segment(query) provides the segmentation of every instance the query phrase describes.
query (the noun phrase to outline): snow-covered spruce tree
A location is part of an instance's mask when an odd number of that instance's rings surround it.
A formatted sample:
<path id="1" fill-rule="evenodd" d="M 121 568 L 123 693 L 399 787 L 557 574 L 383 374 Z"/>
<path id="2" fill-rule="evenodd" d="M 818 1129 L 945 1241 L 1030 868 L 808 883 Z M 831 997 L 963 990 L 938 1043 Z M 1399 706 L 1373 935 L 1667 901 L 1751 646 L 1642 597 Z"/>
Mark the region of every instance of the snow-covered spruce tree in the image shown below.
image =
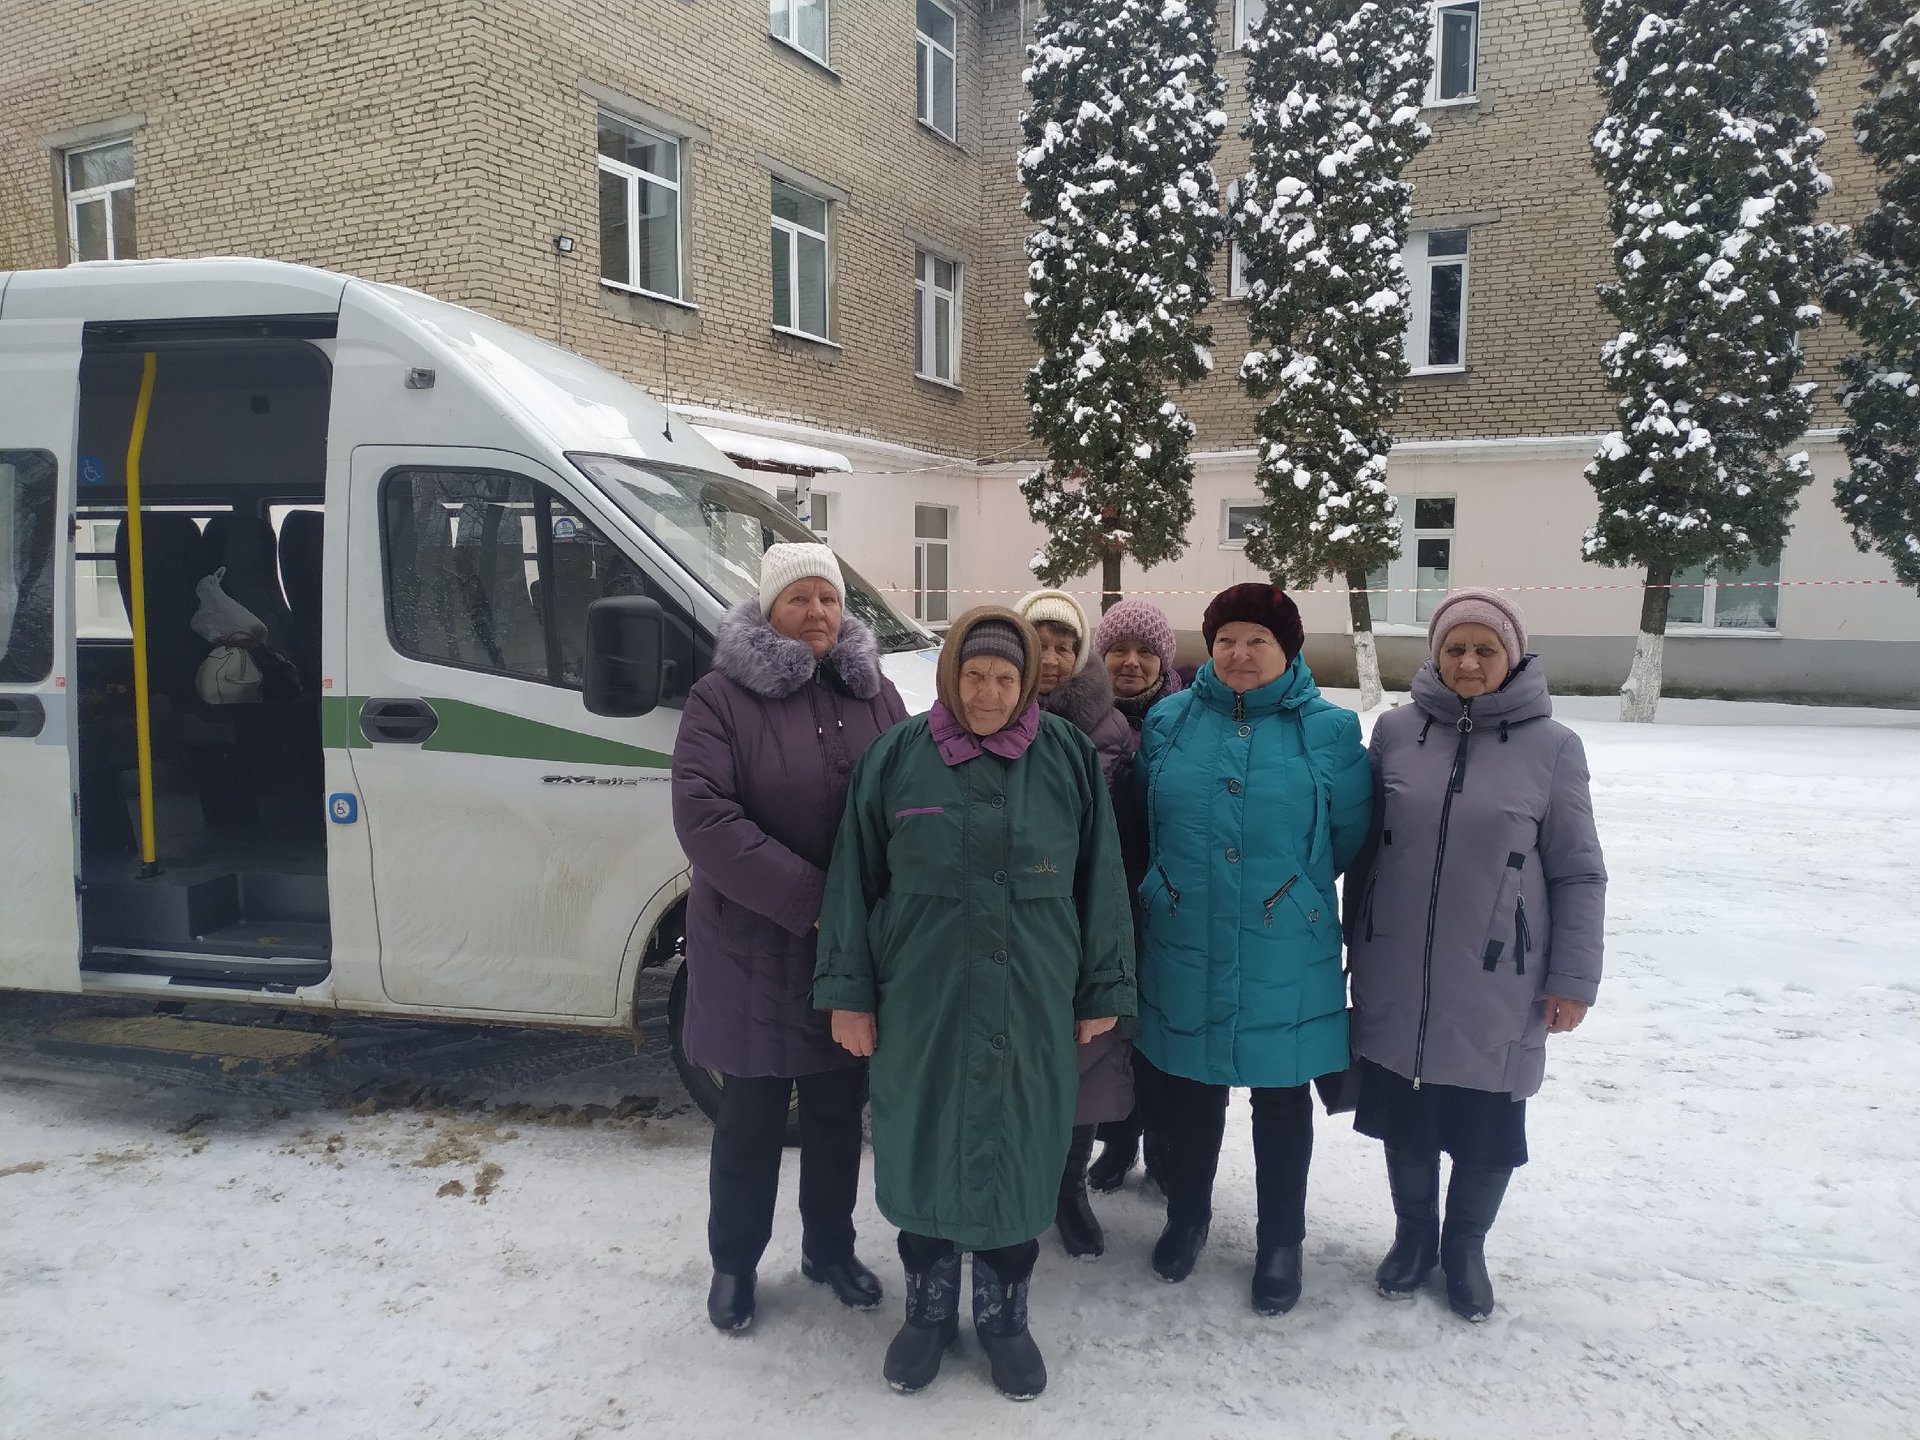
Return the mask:
<path id="1" fill-rule="evenodd" d="M 1169 396 L 1169 385 L 1193 382 L 1210 370 L 1209 330 L 1195 319 L 1213 295 L 1208 275 L 1224 231 L 1219 189 L 1211 161 L 1226 122 L 1213 38 L 1214 6 L 1201 0 L 1047 0 L 1030 47 L 1021 174 L 1030 233 L 1028 303 L 1042 357 L 1025 379 L 1031 433 L 1045 445 L 1050 462 L 1020 487 L 1033 517 L 1049 534 L 1032 567 L 1052 585 L 1101 564 L 1105 608 L 1118 600 L 1123 555 L 1147 567 L 1180 555 L 1193 514 L 1189 444 L 1195 428 Z"/>
<path id="2" fill-rule="evenodd" d="M 1657 708 L 1671 582 L 1678 571 L 1697 564 L 1736 567 L 1779 552 L 1810 471 L 1805 453 L 1780 454 L 1807 429 L 1814 385 L 1795 381 L 1803 366 L 1797 335 L 1820 320 L 1813 293 L 1835 259 L 1832 233 L 1814 223 L 1815 202 L 1831 187 L 1816 162 L 1823 140 L 1813 85 L 1826 60 L 1826 40 L 1796 0 L 1583 0 L 1607 113 L 1592 136 L 1594 162 L 1608 190 L 1616 282 L 1600 288 L 1600 299 L 1622 327 L 1600 356 L 1622 427 L 1606 437 L 1586 472 L 1600 499 L 1598 523 L 1585 534 L 1584 555 L 1603 565 L 1645 567 L 1646 585 L 1633 663 L 1622 691 L 1622 719 L 1651 721 Z"/>
<path id="3" fill-rule="evenodd" d="M 1233 188 L 1231 232 L 1240 246 L 1254 345 L 1239 370 L 1248 393 L 1267 402 L 1257 417 L 1262 512 L 1247 532 L 1247 557 L 1285 585 L 1307 585 L 1324 575 L 1344 578 L 1348 588 L 1362 709 L 1378 704 L 1381 690 L 1366 584 L 1367 574 L 1398 555 L 1400 526 L 1386 478 L 1392 424 L 1408 368 L 1405 354 L 1408 284 L 1400 255 L 1407 239 L 1412 187 L 1400 176 L 1430 136 L 1418 110 L 1431 66 L 1427 42 L 1431 19 L 1427 0 L 1282 0 L 1248 36 L 1251 167 Z"/>
<path id="4" fill-rule="evenodd" d="M 1851 423 L 1841 432 L 1852 470 L 1836 482 L 1836 500 L 1861 550 L 1879 549 L 1904 583 L 1920 588 L 1920 13 L 1910 0 L 1844 0 L 1839 13 L 1839 34 L 1867 60 L 1869 100 L 1854 115 L 1856 138 L 1883 177 L 1878 205 L 1855 231 L 1856 252 L 1838 272 L 1827 293 L 1828 307 L 1848 321 L 1862 347 L 1841 362 L 1845 384 L 1838 395 Z"/>

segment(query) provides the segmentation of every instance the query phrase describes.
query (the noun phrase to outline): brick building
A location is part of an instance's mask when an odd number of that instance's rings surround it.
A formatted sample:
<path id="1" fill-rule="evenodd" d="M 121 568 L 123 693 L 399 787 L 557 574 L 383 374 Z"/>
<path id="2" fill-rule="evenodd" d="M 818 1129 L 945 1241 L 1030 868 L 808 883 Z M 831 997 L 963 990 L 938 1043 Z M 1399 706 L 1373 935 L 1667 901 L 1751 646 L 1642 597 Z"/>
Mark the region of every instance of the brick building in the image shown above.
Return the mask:
<path id="1" fill-rule="evenodd" d="M 798 440 L 846 460 L 816 478 L 813 523 L 902 605 L 936 623 L 975 597 L 1024 590 L 1035 537 L 1015 487 L 1032 456 L 1019 384 L 1031 360 L 1017 175 L 1023 46 L 1038 0 L 118 0 L 79 6 L 0 0 L 0 269 L 55 265 L 88 256 L 250 254 L 309 263 L 421 288 L 562 343 L 664 396 L 747 455 Z M 1600 105 L 1576 0 L 1441 1 L 1435 7 L 1434 141 L 1414 168 L 1416 347 L 1392 470 L 1408 538 L 1377 605 L 1389 678 L 1412 668 L 1432 585 L 1621 586 L 1523 596 L 1558 682 L 1609 690 L 1625 675 L 1639 603 L 1631 575 L 1584 565 L 1578 543 L 1595 503 L 1580 471 L 1613 417 L 1596 358 L 1612 327 L 1593 294 L 1608 272 L 1605 200 L 1586 153 Z M 1920 700 L 1920 601 L 1895 585 L 1796 586 L 1795 581 L 1887 579 L 1887 567 L 1854 551 L 1829 496 L 1845 458 L 1834 442 L 1833 367 L 1847 334 L 1836 325 L 1808 339 L 1809 375 L 1823 386 L 1810 449 L 1817 470 L 1771 589 L 1707 586 L 1676 597 L 1672 689 Z M 1223 256 L 1212 314 L 1219 371 L 1182 398 L 1198 425 L 1195 530 L 1186 556 L 1128 584 L 1160 592 L 1182 631 L 1193 631 L 1206 594 L 1250 573 L 1235 539 L 1237 507 L 1254 504 L 1253 409 L 1233 377 L 1248 334 Z M 1872 175 L 1841 119 L 1855 102 L 1859 72 L 1840 51 L 1826 79 L 1832 219 L 1853 220 L 1871 204 Z M 1245 0 L 1221 0 L 1218 19 L 1230 123 L 1218 163 L 1224 181 L 1243 166 Z M 1304 599 L 1317 669 L 1348 674 L 1343 597 L 1323 590 Z"/>

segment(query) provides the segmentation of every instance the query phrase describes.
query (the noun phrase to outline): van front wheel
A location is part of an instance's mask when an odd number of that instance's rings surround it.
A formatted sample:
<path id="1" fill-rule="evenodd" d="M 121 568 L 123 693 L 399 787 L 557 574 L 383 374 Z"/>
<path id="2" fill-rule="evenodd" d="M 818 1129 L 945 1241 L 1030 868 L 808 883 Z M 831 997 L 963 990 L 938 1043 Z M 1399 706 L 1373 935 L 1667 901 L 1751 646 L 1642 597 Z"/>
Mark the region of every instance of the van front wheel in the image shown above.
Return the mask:
<path id="1" fill-rule="evenodd" d="M 688 979 L 687 966 L 684 960 L 673 976 L 668 996 L 667 1013 L 671 1054 L 676 1069 L 691 1098 L 710 1119 L 717 1119 L 725 1077 L 721 1072 L 697 1066 L 688 1059 L 684 1045 L 684 1026 L 687 1003 Z M 785 1143 L 789 1146 L 798 1146 L 797 1094 L 789 1099 L 789 1115 Z"/>

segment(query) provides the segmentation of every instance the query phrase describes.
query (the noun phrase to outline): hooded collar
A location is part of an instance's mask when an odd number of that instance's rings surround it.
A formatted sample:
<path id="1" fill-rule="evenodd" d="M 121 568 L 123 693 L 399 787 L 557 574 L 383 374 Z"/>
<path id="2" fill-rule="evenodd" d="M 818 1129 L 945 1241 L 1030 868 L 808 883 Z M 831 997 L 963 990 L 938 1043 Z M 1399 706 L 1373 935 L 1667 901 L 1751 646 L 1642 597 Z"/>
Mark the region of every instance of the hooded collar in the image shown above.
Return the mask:
<path id="1" fill-rule="evenodd" d="M 1024 754 L 1038 734 L 1041 722 L 1041 709 L 1037 703 L 1030 703 L 1016 719 L 992 735 L 981 737 L 976 735 L 941 701 L 936 701 L 929 713 L 930 730 L 943 762 L 953 768 L 988 752 L 1007 760 L 1016 760 Z"/>
<path id="2" fill-rule="evenodd" d="M 1485 725 L 1510 725 L 1551 715 L 1552 709 L 1544 669 L 1537 655 L 1527 654 L 1497 692 L 1472 698 L 1468 703 L 1476 728 Z M 1412 701 L 1424 714 L 1449 727 L 1461 717 L 1464 701 L 1443 683 L 1431 658 L 1414 675 L 1411 686 Z"/>
<path id="3" fill-rule="evenodd" d="M 848 693 L 860 700 L 873 700 L 880 692 L 883 682 L 877 636 L 864 622 L 844 612 L 838 639 L 826 656 L 817 659 L 805 642 L 781 635 L 751 599 L 732 609 L 720 626 L 713 657 L 713 667 L 755 695 L 768 699 L 781 699 L 798 692 L 823 671 L 833 676 Z"/>
<path id="4" fill-rule="evenodd" d="M 1233 712 L 1237 701 L 1242 714 L 1259 715 L 1297 709 L 1309 701 L 1318 698 L 1319 692 L 1303 656 L 1296 654 L 1281 675 L 1268 684 L 1238 695 L 1218 678 L 1213 661 L 1207 661 L 1195 676 L 1192 686 L 1197 698 L 1211 708 Z"/>

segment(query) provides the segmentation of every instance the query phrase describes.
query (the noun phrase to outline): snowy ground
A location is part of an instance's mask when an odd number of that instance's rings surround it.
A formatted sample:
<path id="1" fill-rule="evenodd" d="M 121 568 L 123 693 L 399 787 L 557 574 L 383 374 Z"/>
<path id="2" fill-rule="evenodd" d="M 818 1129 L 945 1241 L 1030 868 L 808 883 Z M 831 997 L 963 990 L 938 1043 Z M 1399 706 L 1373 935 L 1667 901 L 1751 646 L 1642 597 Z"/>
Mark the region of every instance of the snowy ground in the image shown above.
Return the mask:
<path id="1" fill-rule="evenodd" d="M 1896 1437 L 1920 1430 L 1920 1026 L 1920 716 L 1669 701 L 1652 729 L 1609 723 L 1610 701 L 1560 702 L 1587 740 L 1613 882 L 1608 984 L 1584 1028 L 1554 1043 L 1547 1088 L 1533 1108 L 1532 1152 L 1489 1248 L 1501 1307 L 1483 1327 L 1458 1323 L 1436 1293 L 1390 1305 L 1368 1283 L 1391 1226 L 1377 1146 L 1323 1119 L 1313 1181 L 1305 1299 L 1290 1317 L 1262 1321 L 1247 1310 L 1252 1182 L 1244 1100 L 1235 1103 L 1212 1243 L 1190 1282 L 1168 1288 L 1146 1268 L 1157 1208 L 1139 1189 L 1101 1201 L 1111 1252 L 1096 1266 L 1070 1263 L 1047 1238 L 1032 1314 L 1055 1379 L 1042 1400 L 1017 1410 L 993 1394 L 969 1339 L 926 1394 L 893 1396 L 877 1376 L 899 1295 L 889 1233 L 867 1204 L 861 1249 L 891 1286 L 881 1313 L 850 1314 L 801 1279 L 790 1212 L 763 1267 L 761 1318 L 744 1338 L 720 1337 L 703 1321 L 705 1126 L 696 1114 L 579 1127 L 393 1112 L 261 1114 L 260 1104 L 47 1065 L 0 1072 L 0 1431 L 8 1437 L 311 1437 L 840 1436 L 851 1433 L 1255 1436 L 1505 1439 L 1526 1436 Z"/>

